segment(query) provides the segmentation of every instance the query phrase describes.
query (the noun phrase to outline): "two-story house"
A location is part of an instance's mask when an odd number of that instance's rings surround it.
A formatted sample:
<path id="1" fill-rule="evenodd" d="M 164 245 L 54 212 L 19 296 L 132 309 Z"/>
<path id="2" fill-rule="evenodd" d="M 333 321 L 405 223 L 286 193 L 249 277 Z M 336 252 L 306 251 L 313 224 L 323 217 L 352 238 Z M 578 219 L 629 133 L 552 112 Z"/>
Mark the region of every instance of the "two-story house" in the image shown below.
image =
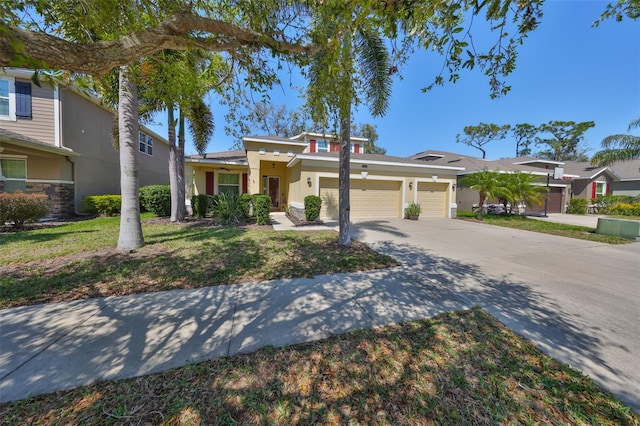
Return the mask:
<path id="1" fill-rule="evenodd" d="M 40 87 L 31 81 L 32 71 L 9 68 L 0 73 L 0 192 L 44 193 L 49 197 L 52 217 L 69 216 L 83 211 L 83 200 L 87 195 L 120 194 L 120 178 L 119 155 L 112 142 L 112 131 L 116 117 L 114 111 L 100 104 L 98 100 L 67 86 L 42 82 Z M 139 137 L 138 156 L 140 185 L 159 184 L 168 184 L 168 144 L 165 139 L 141 126 Z"/>
<path id="2" fill-rule="evenodd" d="M 314 133 L 304 133 L 290 138 L 260 136 L 243 138 L 244 149 L 207 154 L 203 156 L 190 156 L 186 159 L 185 176 L 187 199 L 196 194 L 245 193 L 270 195 L 273 210 L 284 210 L 288 208 L 303 209 L 306 195 L 316 195 L 322 198 L 321 218 L 326 220 L 338 218 L 338 185 L 339 145 L 337 136 Z M 405 207 L 412 202 L 419 202 L 423 209 L 422 216 L 450 217 L 455 214 L 455 185 L 457 172 L 464 169 L 460 167 L 427 164 L 423 161 L 391 156 L 364 153 L 362 148 L 366 139 L 353 137 L 351 141 L 350 184 L 350 218 L 402 218 Z"/>

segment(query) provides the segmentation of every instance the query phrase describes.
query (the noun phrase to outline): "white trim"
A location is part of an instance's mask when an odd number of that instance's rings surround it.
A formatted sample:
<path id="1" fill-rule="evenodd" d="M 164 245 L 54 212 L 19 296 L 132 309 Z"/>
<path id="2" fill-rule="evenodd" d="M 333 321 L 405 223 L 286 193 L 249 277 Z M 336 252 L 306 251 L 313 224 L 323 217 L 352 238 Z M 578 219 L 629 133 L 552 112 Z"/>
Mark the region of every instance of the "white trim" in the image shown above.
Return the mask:
<path id="1" fill-rule="evenodd" d="M 0 158 L 19 159 L 27 159 L 28 157 L 27 155 L 23 155 L 7 154 L 0 154 Z"/>
<path id="2" fill-rule="evenodd" d="M 444 170 L 461 171 L 465 169 L 463 167 L 443 166 L 423 164 L 407 163 L 384 161 L 374 161 L 356 158 L 350 158 L 350 164 L 384 165 L 398 166 L 401 167 L 412 168 L 431 169 Z M 287 164 L 287 167 L 293 167 L 299 160 L 309 160 L 331 162 L 338 163 L 340 158 L 336 157 L 328 157 L 299 154 Z"/>
<path id="3" fill-rule="evenodd" d="M 0 75 L 0 80 L 8 81 L 8 91 L 9 115 L 0 115 L 0 121 L 16 121 L 16 109 L 15 86 L 15 78 L 11 76 Z"/>
<path id="4" fill-rule="evenodd" d="M 53 89 L 54 93 L 54 143 L 56 147 L 62 147 L 61 140 L 61 126 L 60 105 L 59 86 L 56 84 Z"/>
<path id="5" fill-rule="evenodd" d="M 295 136 L 288 139 L 294 140 L 298 140 L 302 137 L 326 138 L 333 140 L 339 140 L 340 138 L 338 135 L 325 133 L 305 132 Z M 370 139 L 359 137 L 351 137 L 350 140 L 353 141 L 366 142 Z"/>
<path id="6" fill-rule="evenodd" d="M 30 179 L 28 178 L 24 181 L 34 183 L 49 183 L 68 184 L 74 184 L 74 181 L 67 180 L 47 179 Z M 22 180 L 20 179 L 13 179 L 16 180 Z"/>
<path id="7" fill-rule="evenodd" d="M 550 164 L 561 165 L 565 165 L 565 163 L 563 162 L 551 160 L 537 159 L 533 159 L 535 160 L 530 160 L 518 162 L 515 162 L 512 164 L 517 165 L 525 165 L 535 163 Z"/>
<path id="8" fill-rule="evenodd" d="M 230 165 L 247 166 L 248 164 L 246 160 L 236 161 L 217 160 L 213 159 L 201 158 L 189 158 L 185 157 L 185 163 L 189 163 L 217 165 Z"/>
<path id="9" fill-rule="evenodd" d="M 262 138 L 243 137 L 242 139 L 243 143 L 246 142 L 269 143 L 272 144 L 284 145 L 301 146 L 307 146 L 307 142 L 300 142 L 273 140 Z"/>

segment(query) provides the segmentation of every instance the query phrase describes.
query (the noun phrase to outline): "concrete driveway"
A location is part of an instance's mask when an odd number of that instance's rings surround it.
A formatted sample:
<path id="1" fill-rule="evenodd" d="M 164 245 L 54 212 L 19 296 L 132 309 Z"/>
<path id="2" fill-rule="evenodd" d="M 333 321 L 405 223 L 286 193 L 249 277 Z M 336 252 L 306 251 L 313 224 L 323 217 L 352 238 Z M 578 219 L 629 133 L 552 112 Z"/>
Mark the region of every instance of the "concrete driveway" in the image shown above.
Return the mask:
<path id="1" fill-rule="evenodd" d="M 354 238 L 370 243 L 379 250 L 415 266 L 428 281 L 449 287 L 467 303 L 480 305 L 518 333 L 530 339 L 542 350 L 584 372 L 611 391 L 636 410 L 640 410 L 640 370 L 637 366 L 640 358 L 640 242 L 616 246 L 450 219 L 422 219 L 418 221 L 392 220 L 357 221 L 351 229 Z"/>

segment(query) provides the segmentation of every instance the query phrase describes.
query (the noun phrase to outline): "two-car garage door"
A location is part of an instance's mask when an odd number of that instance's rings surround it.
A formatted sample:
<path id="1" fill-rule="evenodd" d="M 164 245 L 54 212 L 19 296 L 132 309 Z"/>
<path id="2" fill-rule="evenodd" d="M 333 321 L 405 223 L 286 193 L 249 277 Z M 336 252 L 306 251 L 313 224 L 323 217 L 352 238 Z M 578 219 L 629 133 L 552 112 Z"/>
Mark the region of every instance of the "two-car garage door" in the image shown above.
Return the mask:
<path id="1" fill-rule="evenodd" d="M 350 201 L 351 205 L 350 218 L 354 219 L 363 218 L 397 218 L 401 216 L 401 181 L 367 180 L 350 180 Z M 320 195 L 322 202 L 321 219 L 338 219 L 338 178 L 320 178 Z"/>

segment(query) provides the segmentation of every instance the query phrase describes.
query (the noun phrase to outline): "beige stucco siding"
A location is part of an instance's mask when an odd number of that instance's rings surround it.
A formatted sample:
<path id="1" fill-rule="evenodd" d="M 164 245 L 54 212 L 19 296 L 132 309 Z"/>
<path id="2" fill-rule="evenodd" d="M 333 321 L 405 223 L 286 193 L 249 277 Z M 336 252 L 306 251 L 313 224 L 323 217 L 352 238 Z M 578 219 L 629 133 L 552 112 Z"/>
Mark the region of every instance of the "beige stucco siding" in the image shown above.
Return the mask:
<path id="1" fill-rule="evenodd" d="M 22 119 L 18 118 L 14 121 L 8 120 L 0 120 L 0 127 L 5 129 L 37 140 L 48 144 L 55 145 L 55 110 L 54 89 L 46 83 L 42 83 L 42 87 L 39 87 L 27 80 L 16 78 L 15 81 L 27 82 L 31 84 L 31 97 L 32 119 Z"/>

